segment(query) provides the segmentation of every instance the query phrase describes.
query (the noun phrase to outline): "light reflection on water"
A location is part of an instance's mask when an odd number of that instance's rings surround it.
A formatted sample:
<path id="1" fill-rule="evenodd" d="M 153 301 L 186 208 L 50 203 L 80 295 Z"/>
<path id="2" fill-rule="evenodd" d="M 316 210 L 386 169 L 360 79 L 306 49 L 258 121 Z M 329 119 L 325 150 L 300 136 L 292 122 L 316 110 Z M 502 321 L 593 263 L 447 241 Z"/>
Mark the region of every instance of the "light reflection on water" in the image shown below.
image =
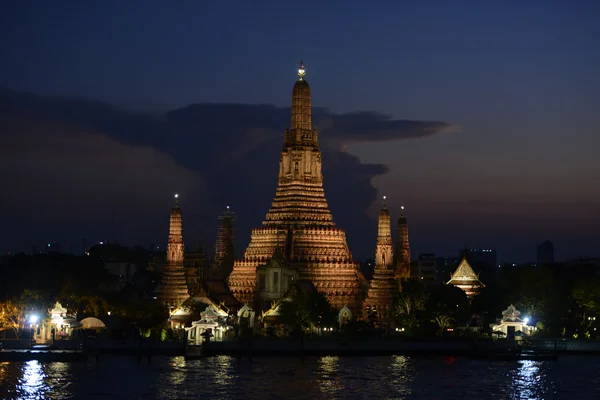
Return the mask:
<path id="1" fill-rule="evenodd" d="M 297 399 L 381 399 L 549 399 L 600 398 L 600 357 L 561 356 L 558 362 L 539 362 L 531 361 L 509 362 L 476 361 L 465 358 L 439 357 L 308 357 L 304 362 L 294 357 L 255 358 L 251 364 L 246 358 L 239 359 L 223 356 L 200 360 L 187 361 L 182 357 L 155 357 L 150 364 L 145 360 L 139 365 L 133 357 L 101 357 L 98 364 L 93 360 L 88 363 L 42 363 L 35 361 L 16 363 L 0 363 L 0 399 L 122 398 L 127 399 L 265 399 L 276 398 Z"/>
<path id="2" fill-rule="evenodd" d="M 339 357 L 329 356 L 318 358 L 318 367 L 316 373 L 318 377 L 318 386 L 322 393 L 328 397 L 335 398 L 342 393 L 343 387 L 338 369 L 339 367 Z"/>
<path id="3" fill-rule="evenodd" d="M 518 361 L 519 367 L 510 374 L 512 378 L 513 384 L 512 388 L 511 399 L 529 399 L 534 400 L 546 398 L 547 389 L 551 389 L 552 382 L 548 382 L 549 386 L 548 388 L 543 381 L 539 366 L 543 362 L 528 360 Z"/>
<path id="4" fill-rule="evenodd" d="M 34 360 L 25 363 L 22 376 L 19 380 L 19 387 L 21 392 L 25 394 L 25 398 L 34 398 L 39 395 L 37 394 L 45 390 L 44 379 L 45 375 L 39 362 Z"/>

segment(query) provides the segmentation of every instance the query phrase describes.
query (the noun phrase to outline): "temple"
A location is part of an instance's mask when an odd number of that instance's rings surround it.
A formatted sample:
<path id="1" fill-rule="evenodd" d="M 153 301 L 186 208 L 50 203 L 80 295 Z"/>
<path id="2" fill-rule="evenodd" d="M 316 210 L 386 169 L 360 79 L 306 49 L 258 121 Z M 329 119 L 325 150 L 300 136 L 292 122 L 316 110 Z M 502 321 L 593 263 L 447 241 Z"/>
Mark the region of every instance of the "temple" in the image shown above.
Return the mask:
<path id="1" fill-rule="evenodd" d="M 397 231 L 397 240 L 394 260 L 395 264 L 395 276 L 398 287 L 398 289 L 401 289 L 402 280 L 409 279 L 411 274 L 411 260 L 407 220 L 404 215 L 404 205 L 401 208 L 401 215 L 398 220 Z"/>
<path id="2" fill-rule="evenodd" d="M 233 265 L 235 258 L 236 226 L 236 215 L 231 211 L 228 205 L 225 212 L 219 217 L 219 221 L 217 227 L 217 233 L 215 247 L 214 261 L 211 273 L 211 279 L 226 279 L 232 271 Z"/>
<path id="3" fill-rule="evenodd" d="M 184 246 L 182 234 L 182 213 L 178 203 L 178 196 L 176 193 L 175 198 L 175 204 L 171 211 L 170 220 L 170 228 L 167 248 L 166 263 L 163 274 L 162 279 L 163 284 L 158 294 L 159 299 L 165 302 L 171 311 L 181 306 L 185 300 L 189 297 L 185 271 L 183 262 L 184 254 Z"/>
<path id="4" fill-rule="evenodd" d="M 242 259 L 235 262 L 228 280 L 231 290 L 240 301 L 247 304 L 256 304 L 257 276 L 257 267 L 266 264 L 279 246 L 286 263 L 298 270 L 298 279 L 309 279 L 320 293 L 325 295 L 333 307 L 339 310 L 346 306 L 356 315 L 360 313 L 367 283 L 354 260 L 346 242 L 345 231 L 336 227 L 324 195 L 321 154 L 317 131 L 312 128 L 310 87 L 305 78 L 305 70 L 302 63 L 292 92 L 291 123 L 290 129 L 285 131 L 282 149 L 279 160 L 278 184 L 273 202 L 261 227 L 252 230 L 250 242 Z"/>
<path id="5" fill-rule="evenodd" d="M 456 270 L 451 276 L 451 279 L 446 284 L 454 285 L 464 291 L 469 298 L 476 296 L 485 285 L 480 280 L 478 275 L 474 272 L 467 259 L 467 251 L 465 250 L 463 257 Z"/>
<path id="6" fill-rule="evenodd" d="M 365 300 L 363 304 L 363 316 L 384 323 L 388 318 L 398 292 L 393 265 L 393 260 L 392 255 L 393 245 L 391 233 L 391 221 L 390 214 L 386 206 L 385 195 L 382 208 L 379 214 L 378 225 L 378 234 L 376 248 L 374 274 Z"/>

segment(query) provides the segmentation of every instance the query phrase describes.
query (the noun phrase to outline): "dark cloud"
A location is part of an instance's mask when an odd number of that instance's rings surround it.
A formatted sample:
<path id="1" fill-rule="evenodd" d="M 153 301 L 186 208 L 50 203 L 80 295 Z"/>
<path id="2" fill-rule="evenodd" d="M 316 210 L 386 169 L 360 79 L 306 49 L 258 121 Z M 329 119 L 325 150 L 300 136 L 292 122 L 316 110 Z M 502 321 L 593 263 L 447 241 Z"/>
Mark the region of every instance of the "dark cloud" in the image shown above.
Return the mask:
<path id="1" fill-rule="evenodd" d="M 460 128 L 456 125 L 443 122 L 432 121 L 432 122 L 404 120 L 394 120 L 390 117 L 376 112 L 356 112 L 338 115 L 331 115 L 324 125 L 324 144 L 344 149 L 351 145 L 380 142 L 423 137 L 441 133 L 458 131 Z"/>
<path id="2" fill-rule="evenodd" d="M 2 198 L 2 215 L 10 222 L 5 232 L 18 232 L 2 239 L 13 247 L 51 239 L 78 243 L 81 236 L 114 236 L 121 242 L 146 244 L 165 241 L 171 195 L 176 191 L 181 191 L 186 241 L 190 246 L 201 236 L 213 243 L 217 215 L 229 204 L 238 214 L 240 251 L 247 245 L 250 228 L 260 225 L 275 193 L 279 157 L 284 129 L 289 125 L 290 109 L 265 105 L 223 104 L 192 105 L 161 115 L 132 114 L 101 102 L 45 97 L 2 90 L 0 94 L 0 168 L 0 178 L 13 190 Z M 389 171 L 388 167 L 380 164 L 364 164 L 355 156 L 340 150 L 345 145 L 367 142 L 398 140 L 429 135 L 454 128 L 451 124 L 394 120 L 377 113 L 332 114 L 327 109 L 315 108 L 313 114 L 323 147 L 325 191 L 337 224 L 348 231 L 349 244 L 357 256 L 369 254 L 373 247 L 372 222 L 365 213 L 378 195 L 370 180 Z"/>

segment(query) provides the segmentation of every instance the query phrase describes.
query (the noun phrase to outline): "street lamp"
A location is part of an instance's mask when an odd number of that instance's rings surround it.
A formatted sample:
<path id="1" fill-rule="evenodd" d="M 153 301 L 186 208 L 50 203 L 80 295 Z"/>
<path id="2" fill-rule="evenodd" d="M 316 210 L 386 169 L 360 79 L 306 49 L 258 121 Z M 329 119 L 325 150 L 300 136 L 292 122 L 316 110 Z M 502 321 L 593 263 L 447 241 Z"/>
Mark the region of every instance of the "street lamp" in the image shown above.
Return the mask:
<path id="1" fill-rule="evenodd" d="M 30 326 L 31 330 L 30 341 L 30 348 L 33 348 L 34 334 L 34 326 L 38 320 L 38 316 L 36 315 L 31 315 L 29 318 Z"/>

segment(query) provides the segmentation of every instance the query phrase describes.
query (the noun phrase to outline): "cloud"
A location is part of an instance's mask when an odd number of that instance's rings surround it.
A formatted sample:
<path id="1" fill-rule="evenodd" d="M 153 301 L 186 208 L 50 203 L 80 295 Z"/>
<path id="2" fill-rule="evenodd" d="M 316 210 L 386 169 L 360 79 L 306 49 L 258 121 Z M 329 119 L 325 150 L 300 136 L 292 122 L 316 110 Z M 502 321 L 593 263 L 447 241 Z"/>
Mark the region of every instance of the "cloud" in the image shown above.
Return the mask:
<path id="1" fill-rule="evenodd" d="M 107 222 L 116 212 L 125 227 L 115 234 L 122 242 L 144 244 L 151 240 L 158 242 L 166 240 L 166 227 L 172 192 L 183 192 L 184 229 L 188 246 L 192 246 L 201 236 L 212 246 L 218 214 L 229 204 L 238 214 L 238 248 L 240 252 L 247 245 L 251 228 L 260 226 L 275 193 L 279 157 L 285 128 L 289 127 L 291 109 L 265 105 L 225 104 L 197 104 L 171 111 L 163 116 L 127 113 L 99 102 L 60 99 L 0 91 L 0 117 L 4 128 L 0 132 L 2 163 L 0 177 L 15 187 L 24 187 L 4 199 L 15 215 L 26 215 L 29 209 L 45 228 L 40 231 L 60 237 L 74 236 L 67 231 L 78 224 L 78 232 L 112 232 L 111 223 Z M 366 112 L 338 115 L 317 107 L 313 113 L 315 125 L 320 131 L 324 164 L 325 191 L 336 222 L 348 231 L 349 245 L 359 257 L 370 253 L 373 246 L 372 221 L 365 212 L 378 196 L 371 182 L 374 177 L 387 173 L 390 168 L 381 164 L 365 164 L 357 157 L 342 150 L 347 145 L 376 141 L 390 141 L 431 135 L 452 129 L 452 125 L 446 123 L 393 120 L 381 114 Z M 75 221 L 71 224 L 56 225 L 56 221 Z M 15 241 L 31 240 L 22 236 Z"/>
<path id="2" fill-rule="evenodd" d="M 353 145 L 368 143 L 385 142 L 430 136 L 436 134 L 460 131 L 460 127 L 452 123 L 434 121 L 430 122 L 406 120 L 394 120 L 390 117 L 376 112 L 355 112 L 346 114 L 332 115 L 324 126 L 323 133 L 324 141 L 326 145 L 344 150 Z"/>
<path id="3" fill-rule="evenodd" d="M 180 191 L 201 201 L 205 191 L 203 178 L 199 172 L 186 169 L 177 163 L 172 157 L 150 147 L 137 147 L 120 143 L 102 134 L 85 132 L 69 126 L 35 122 L 10 123 L 0 117 L 0 179 L 7 190 L 3 194 L 0 204 L 0 218 L 4 221 L 10 221 L 11 238 L 5 238 L 14 246 L 69 237 L 71 241 L 73 236 L 108 236 L 117 228 L 124 238 L 144 237 L 144 229 L 164 229 L 168 222 L 168 208 L 172 201 L 172 193 Z M 139 227 L 131 228 L 132 222 Z"/>

